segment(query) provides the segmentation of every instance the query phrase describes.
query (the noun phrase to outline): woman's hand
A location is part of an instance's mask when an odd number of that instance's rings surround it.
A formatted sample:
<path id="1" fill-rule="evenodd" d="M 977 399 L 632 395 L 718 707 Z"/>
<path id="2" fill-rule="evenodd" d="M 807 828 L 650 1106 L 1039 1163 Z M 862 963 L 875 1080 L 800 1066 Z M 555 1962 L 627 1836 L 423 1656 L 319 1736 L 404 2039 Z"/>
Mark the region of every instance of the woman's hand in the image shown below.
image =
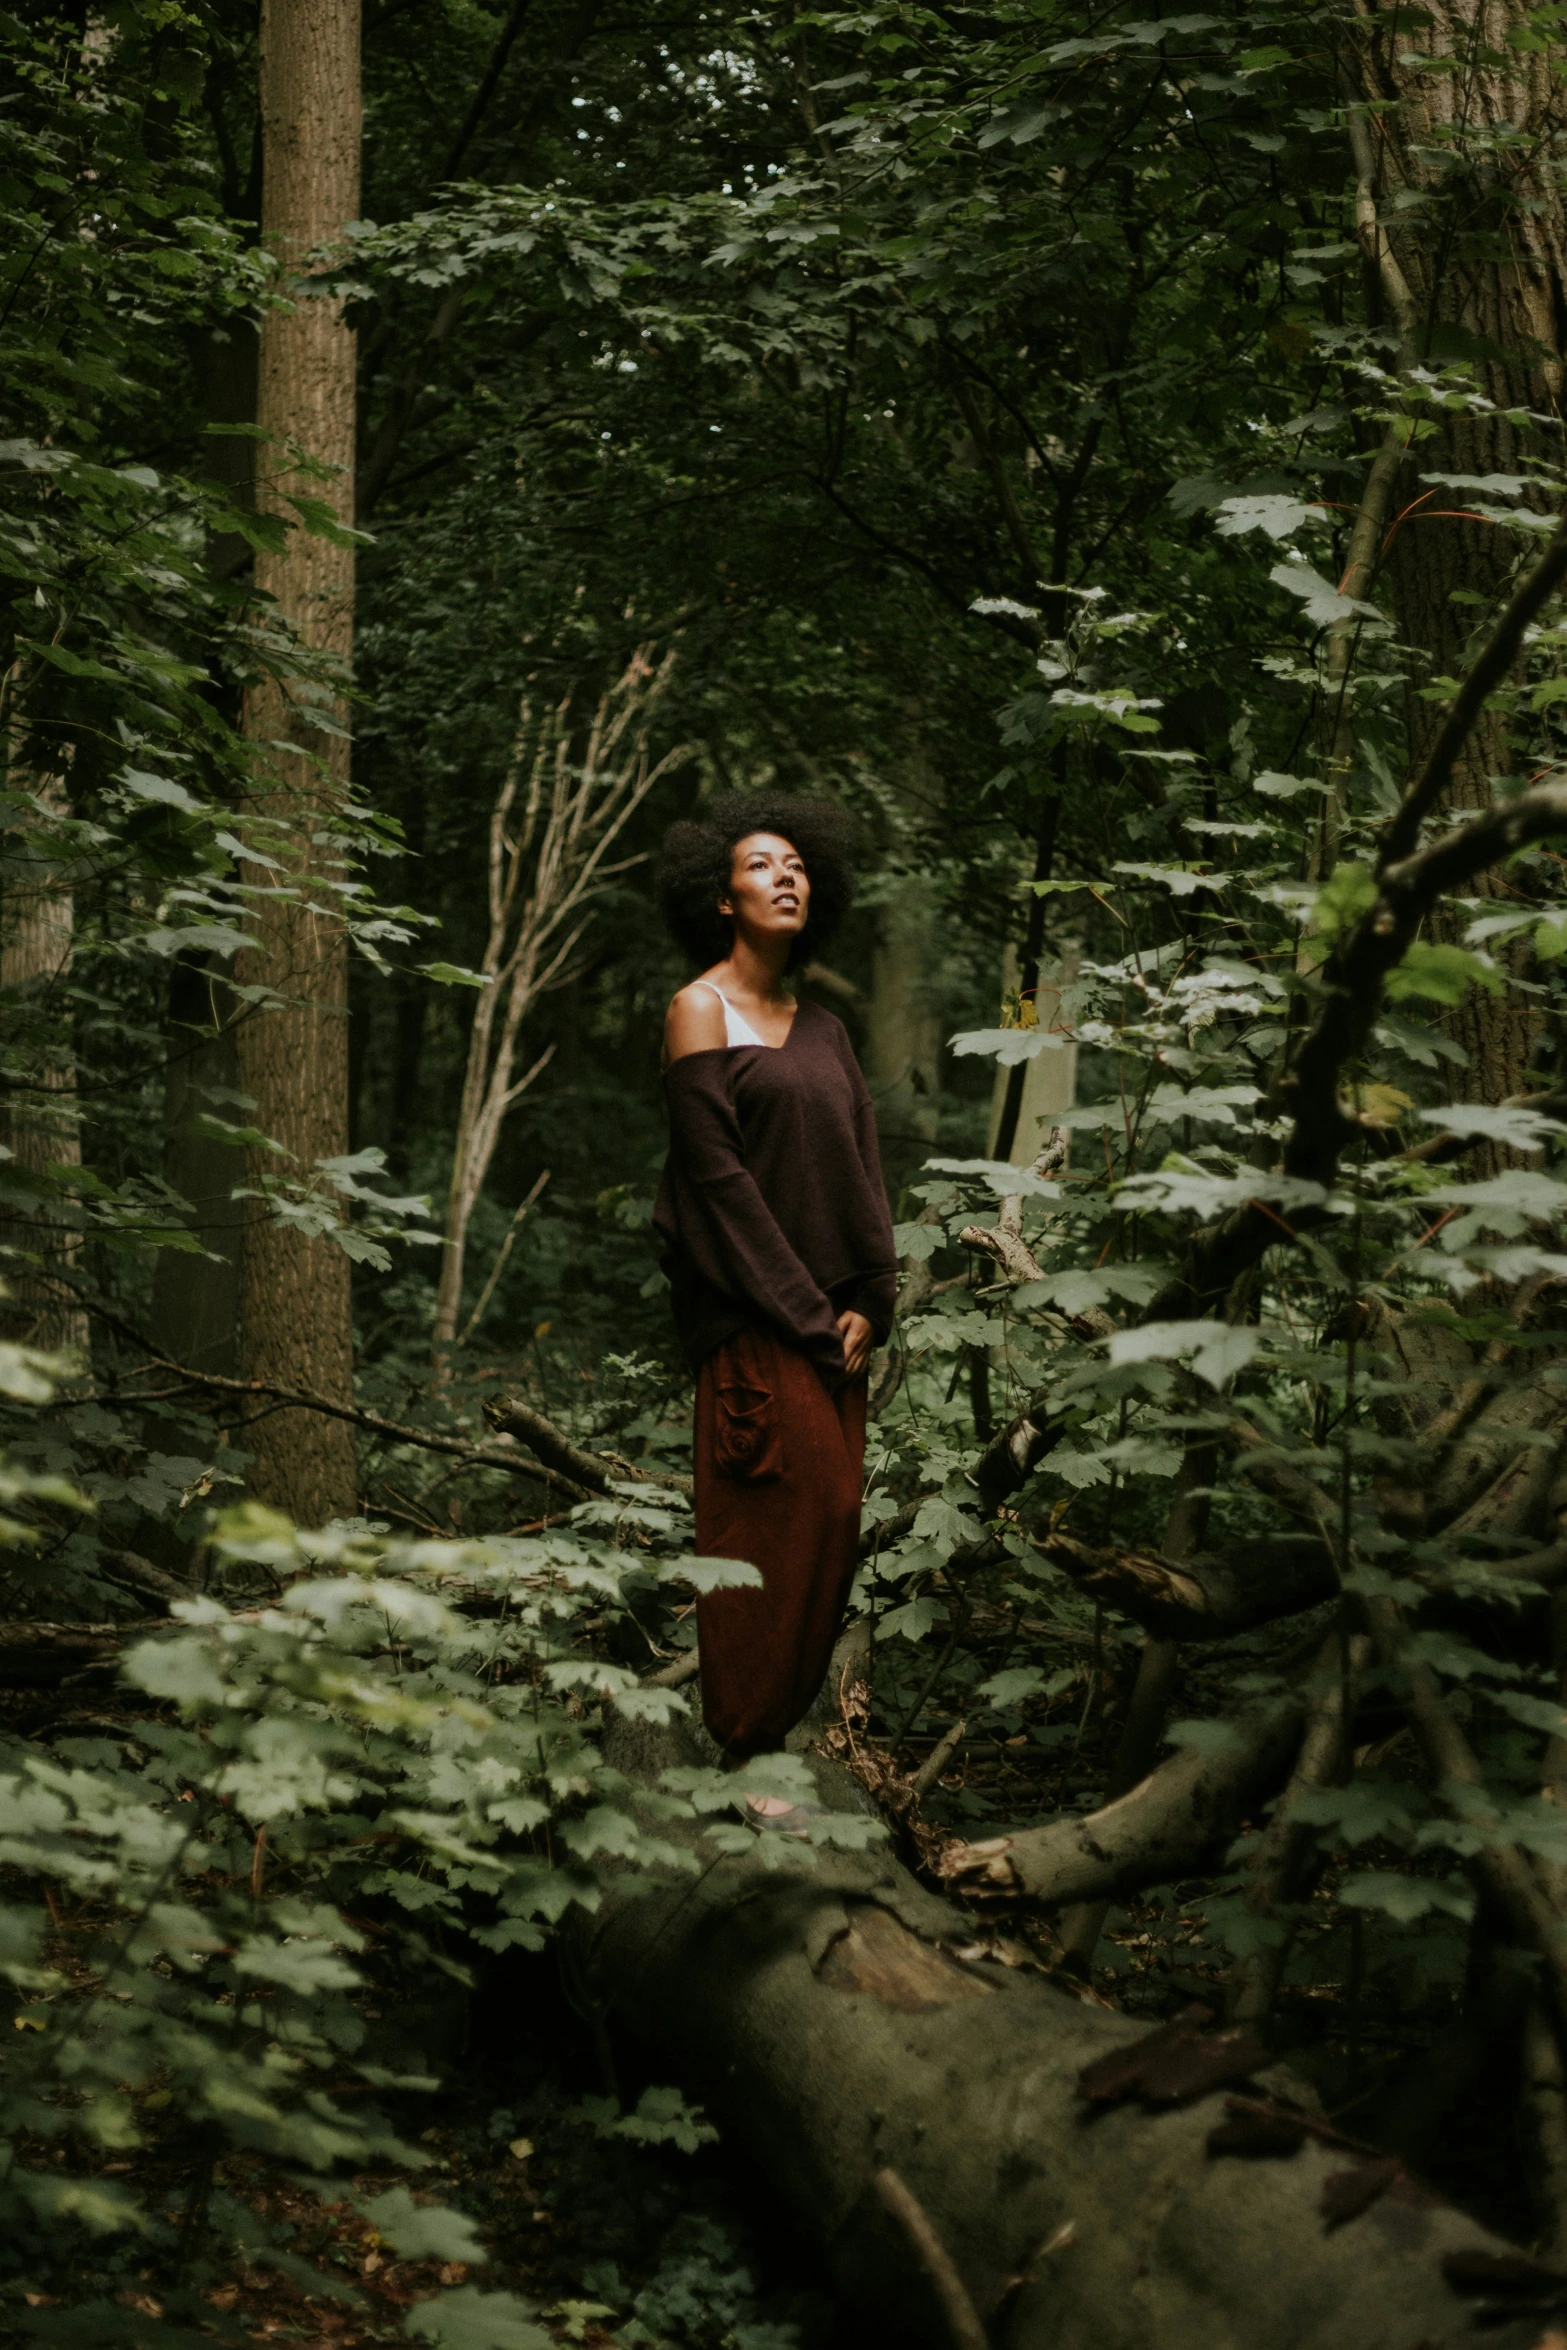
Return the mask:
<path id="1" fill-rule="evenodd" d="M 849 1310 L 838 1317 L 838 1327 L 842 1337 L 847 1377 L 857 1377 L 867 1372 L 874 1345 L 874 1330 L 868 1319 L 857 1311 Z"/>

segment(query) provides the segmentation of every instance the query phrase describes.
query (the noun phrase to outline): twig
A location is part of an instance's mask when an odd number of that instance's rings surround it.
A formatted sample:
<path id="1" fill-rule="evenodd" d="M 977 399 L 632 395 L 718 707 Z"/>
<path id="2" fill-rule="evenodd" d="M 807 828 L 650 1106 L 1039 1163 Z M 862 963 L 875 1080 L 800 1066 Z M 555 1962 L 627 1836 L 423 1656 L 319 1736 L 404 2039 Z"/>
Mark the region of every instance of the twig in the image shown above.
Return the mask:
<path id="1" fill-rule="evenodd" d="M 1042 1271 L 1021 1232 L 1023 1196 L 1015 1193 L 1004 1200 L 994 1228 L 964 1227 L 959 1234 L 959 1244 L 988 1255 L 1000 1264 L 1014 1285 L 1041 1280 Z M 1070 1131 L 1058 1124 L 1034 1160 L 1028 1172 L 1037 1179 L 1048 1179 L 1065 1166 L 1070 1146 Z"/>
<path id="2" fill-rule="evenodd" d="M 529 1210 L 539 1197 L 550 1179 L 551 1170 L 545 1168 L 515 1212 L 504 1238 L 493 1268 L 477 1302 L 457 1342 L 459 1346 L 466 1345 L 471 1338 L 491 1299 L 507 1262 L 517 1234 Z"/>
<path id="3" fill-rule="evenodd" d="M 966 1736 L 966 1721 L 958 1718 L 938 1741 L 933 1751 L 912 1779 L 909 1792 L 909 1809 L 915 1809 L 944 1773 Z"/>
<path id="4" fill-rule="evenodd" d="M 599 1494 L 607 1492 L 611 1478 L 618 1477 L 666 1487 L 675 1492 L 690 1493 L 693 1483 L 689 1477 L 590 1452 L 578 1444 L 535 1408 L 510 1395 L 487 1399 L 481 1410 L 489 1427 L 512 1434 L 526 1441 L 551 1470 Z"/>
<path id="5" fill-rule="evenodd" d="M 678 1688 L 697 1677 L 700 1671 L 700 1650 L 694 1648 L 670 1663 L 642 1677 L 641 1687 Z"/>
<path id="6" fill-rule="evenodd" d="M 884 2166 L 874 2174 L 872 2185 L 879 2200 L 903 2232 L 919 2264 L 931 2284 L 955 2350 L 990 2350 L 987 2333 L 957 2268 L 935 2230 L 927 2212 L 896 2171 Z"/>
<path id="7" fill-rule="evenodd" d="M 546 1463 L 540 1467 L 519 1456 L 495 1452 L 462 1440 L 398 1423 L 357 1406 L 338 1403 L 307 1391 L 286 1388 L 265 1382 L 240 1380 L 194 1369 L 155 1355 L 149 1367 L 173 1373 L 189 1388 L 250 1399 L 266 1399 L 283 1407 L 315 1411 L 398 1441 L 458 1458 L 473 1465 L 501 1469 L 508 1473 L 546 1479 L 562 1487 L 577 1502 L 589 1500 L 605 1488 L 601 1483 L 590 1489 Z M 114 1399 L 124 1405 L 137 1399 L 123 1393 Z M 600 1472 L 607 1482 L 608 1468 Z"/>

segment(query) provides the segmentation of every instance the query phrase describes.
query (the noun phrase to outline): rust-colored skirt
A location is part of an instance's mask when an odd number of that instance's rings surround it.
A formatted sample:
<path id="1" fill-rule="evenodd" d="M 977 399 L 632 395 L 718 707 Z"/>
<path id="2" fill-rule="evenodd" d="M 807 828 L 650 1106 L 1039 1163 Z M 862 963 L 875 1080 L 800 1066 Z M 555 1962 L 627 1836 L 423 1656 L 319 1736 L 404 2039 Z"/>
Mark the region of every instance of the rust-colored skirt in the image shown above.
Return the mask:
<path id="1" fill-rule="evenodd" d="M 698 1622 L 704 1719 L 713 1739 L 738 1758 L 775 1749 L 807 1710 L 820 1687 L 845 1613 L 856 1564 L 861 1512 L 867 1383 L 863 1375 L 830 1391 L 807 1357 L 770 1334 L 747 1330 L 722 1343 L 700 1367 L 697 1386 L 694 1456 L 695 1541 L 698 1555 L 746 1560 L 761 1571 L 764 1586 L 715 1592 L 698 1600 Z"/>

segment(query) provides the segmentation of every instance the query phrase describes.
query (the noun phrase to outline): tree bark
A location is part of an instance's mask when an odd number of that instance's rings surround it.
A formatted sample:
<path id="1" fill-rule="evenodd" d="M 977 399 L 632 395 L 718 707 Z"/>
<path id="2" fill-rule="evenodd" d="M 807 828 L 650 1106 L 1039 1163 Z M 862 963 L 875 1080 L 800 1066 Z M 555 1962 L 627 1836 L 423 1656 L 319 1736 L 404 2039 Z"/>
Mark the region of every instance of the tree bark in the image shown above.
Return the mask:
<path id="1" fill-rule="evenodd" d="M 1215 1726 L 1223 1742 L 1214 1753 L 1184 1747 L 1101 1809 L 1082 1817 L 1064 1813 L 1036 1828 L 951 1848 L 950 1872 L 977 1890 L 1019 1896 L 1045 1907 L 1093 1906 L 1097 1918 L 1091 1935 L 1077 1934 L 1076 1946 L 1085 1959 L 1097 1944 L 1104 1907 L 1141 1890 L 1217 1866 L 1245 1817 L 1274 1793 L 1288 1773 L 1302 1734 L 1303 1702 L 1298 1699 Z"/>
<path id="2" fill-rule="evenodd" d="M 237 1042 L 240 1089 L 254 1099 L 253 1122 L 290 1154 L 282 1164 L 307 1181 L 319 1161 L 348 1152 L 347 943 L 329 896 L 339 871 L 330 842 L 347 788 L 349 757 L 341 699 L 321 707 L 321 689 L 268 678 L 247 692 L 243 723 L 262 775 L 258 811 L 276 825 L 266 845 L 284 869 L 246 868 L 246 879 L 259 891 L 250 920 L 258 948 L 240 958 L 240 980 L 269 987 L 284 1003 L 241 1019 Z M 262 0 L 260 43 L 264 240 L 276 256 L 285 290 L 313 249 L 336 238 L 358 211 L 361 113 L 358 0 Z M 355 341 L 338 301 L 304 296 L 264 314 L 260 335 L 258 413 L 269 480 L 260 498 L 293 520 L 288 494 L 324 497 L 344 524 L 352 520 L 355 429 Z M 259 1210 L 245 1227 L 240 1274 L 241 1362 L 245 1376 L 349 1400 L 353 1373 L 349 1259 L 328 1239 L 300 1237 Z M 258 1419 L 247 1430 L 253 1492 L 308 1524 L 354 1510 L 357 1484 L 352 1429 L 330 1418 L 282 1412 Z M 282 549 L 257 554 L 256 584 L 304 646 L 346 665 L 353 647 L 353 548 L 294 525 Z M 327 482 L 290 472 L 289 442 L 332 471 Z M 270 1174 L 280 1162 L 258 1152 L 254 1175 Z"/>
<path id="3" fill-rule="evenodd" d="M 39 1201 L 26 1214 L 0 1222 L 0 1237 L 36 1268 L 9 1262 L 4 1271 L 10 1298 L 3 1317 L 10 1334 L 49 1352 L 68 1350 L 85 1360 L 88 1349 L 88 1322 L 57 1275 L 71 1271 L 79 1257 L 82 1237 L 66 1171 L 81 1166 L 81 1136 L 76 1110 L 76 1069 L 70 1043 L 70 1015 L 62 1000 L 75 946 L 75 895 L 36 835 L 22 850 L 14 851 L 0 915 L 0 986 L 21 998 L 33 1031 L 35 1079 L 10 1097 L 0 1120 L 0 1135 L 10 1153 L 7 1186 Z M 64 780 L 58 776 L 39 777 L 13 765 L 6 781 L 11 792 L 33 796 L 47 822 L 68 813 Z"/>
<path id="4" fill-rule="evenodd" d="M 1467 2309 L 1443 2274 L 1446 2257 L 1507 2249 L 1474 2222 L 1398 2180 L 1353 2222 L 1327 2225 L 1323 2190 L 1356 2156 L 1307 2132 L 1287 2159 L 1223 2159 L 1208 2140 L 1227 2115 L 1221 2087 L 1157 2110 L 1137 2098 L 1092 2109 L 1081 2092 L 1085 2067 L 1133 2048 L 1147 2028 L 975 1954 L 973 1920 L 922 1890 L 891 1858 L 823 1852 L 809 1871 L 764 1868 L 760 1856 L 725 1861 L 665 1891 L 610 1899 L 576 1929 L 586 1983 L 612 2033 L 636 2034 L 658 2077 L 674 2077 L 716 2111 L 731 2146 L 751 2154 L 794 2225 L 823 2251 L 839 2290 L 874 2320 L 877 2339 L 949 2345 L 951 2317 L 876 2186 L 890 2168 L 914 2197 L 998 2350 L 1193 2350 L 1266 2343 L 1269 2350 L 1398 2350 L 1467 2333 Z M 668 1735 L 617 1724 L 607 1743 L 611 1761 L 645 1783 L 678 1757 Z M 1542 2331 L 1538 2319 L 1506 2323 L 1488 2337 L 1501 2350 L 1532 2350 Z M 853 1799 L 841 1774 L 820 1771 L 825 1799 L 846 1809 Z M 1309 2102 L 1309 2093 L 1271 2069 L 1260 2085 Z"/>
<path id="5" fill-rule="evenodd" d="M 1312 1608 L 1338 1595 L 1339 1580 L 1326 1545 L 1308 1536 L 1281 1536 L 1231 1544 L 1216 1553 L 1201 1553 L 1179 1563 L 1156 1554 L 1092 1546 L 1058 1531 L 1040 1540 L 1041 1555 L 1070 1575 L 1087 1594 L 1127 1615 L 1161 1641 L 1217 1641 Z"/>
<path id="6" fill-rule="evenodd" d="M 877 911 L 871 981 L 862 1058 L 867 1082 L 875 1102 L 884 1174 L 895 1207 L 904 1185 L 914 1178 L 936 1142 L 944 1022 L 935 891 L 929 878 L 915 872 L 900 879 Z"/>
<path id="7" fill-rule="evenodd" d="M 1553 45 L 1520 48 L 1509 39 L 1530 20 L 1525 0 L 1435 0 L 1407 20 L 1372 16 L 1361 0 L 1364 25 L 1355 56 L 1379 160 L 1383 233 L 1414 299 L 1419 358 L 1470 357 L 1480 388 L 1499 409 L 1555 410 L 1560 396 L 1562 323 L 1567 314 L 1567 216 L 1553 154 L 1567 120 Z M 1446 707 L 1420 697 L 1431 679 L 1462 675 L 1474 628 L 1502 603 L 1521 549 L 1515 532 L 1443 511 L 1471 503 L 1464 492 L 1422 486 L 1415 474 L 1439 471 L 1479 476 L 1520 473 L 1533 431 L 1505 415 L 1450 411 L 1439 434 L 1419 444 L 1402 493 L 1410 511 L 1393 535 L 1389 557 L 1401 634 L 1422 656 L 1407 704 L 1412 755 L 1418 766 L 1441 726 Z M 1469 1096 L 1493 1103 L 1522 1088 L 1542 1027 L 1533 1004 L 1472 990 L 1447 1019 L 1469 1056 Z M 1505 718 L 1491 711 L 1476 725 L 1455 766 L 1445 805 L 1456 812 L 1484 808 L 1515 763 Z M 1466 916 L 1440 909 L 1431 926 L 1436 936 L 1458 937 Z M 1475 894 L 1489 896 L 1506 886 L 1494 871 L 1475 877 Z M 1393 210 L 1392 200 L 1407 194 L 1421 201 Z"/>
<path id="8" fill-rule="evenodd" d="M 166 1356 L 200 1370 L 233 1377 L 239 1373 L 238 1333 L 240 1252 L 249 1203 L 232 1197 L 242 1162 L 239 1150 L 203 1121 L 210 1116 L 237 1124 L 231 1097 L 238 1087 L 235 1029 L 221 1023 L 227 987 L 212 965 L 182 958 L 171 973 L 168 1043 L 163 1099 L 164 1180 L 190 1205 L 189 1227 L 201 1241 L 202 1254 L 172 1249 L 161 1250 L 154 1266 L 149 1324 L 154 1343 Z"/>

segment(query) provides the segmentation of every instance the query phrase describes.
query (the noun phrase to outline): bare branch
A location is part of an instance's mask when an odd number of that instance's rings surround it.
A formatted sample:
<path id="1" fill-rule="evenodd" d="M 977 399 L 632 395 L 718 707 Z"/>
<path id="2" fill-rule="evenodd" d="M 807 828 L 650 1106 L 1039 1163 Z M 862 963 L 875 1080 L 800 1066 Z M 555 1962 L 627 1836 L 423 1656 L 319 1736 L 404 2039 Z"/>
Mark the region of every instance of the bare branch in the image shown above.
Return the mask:
<path id="1" fill-rule="evenodd" d="M 517 1436 L 530 1445 L 552 1471 L 572 1479 L 598 1493 L 607 1492 L 612 1477 L 664 1486 L 681 1494 L 691 1491 L 691 1478 L 585 1450 L 543 1414 L 514 1396 L 489 1397 L 483 1407 L 483 1417 L 492 1429 Z"/>
<path id="2" fill-rule="evenodd" d="M 1481 716 L 1488 697 L 1502 685 L 1522 649 L 1525 631 L 1567 574 L 1567 521 L 1562 522 L 1530 571 L 1524 577 L 1465 676 L 1437 736 L 1386 832 L 1383 867 L 1398 865 L 1413 855 L 1424 819 L 1436 809 L 1448 787 L 1456 760 Z"/>

